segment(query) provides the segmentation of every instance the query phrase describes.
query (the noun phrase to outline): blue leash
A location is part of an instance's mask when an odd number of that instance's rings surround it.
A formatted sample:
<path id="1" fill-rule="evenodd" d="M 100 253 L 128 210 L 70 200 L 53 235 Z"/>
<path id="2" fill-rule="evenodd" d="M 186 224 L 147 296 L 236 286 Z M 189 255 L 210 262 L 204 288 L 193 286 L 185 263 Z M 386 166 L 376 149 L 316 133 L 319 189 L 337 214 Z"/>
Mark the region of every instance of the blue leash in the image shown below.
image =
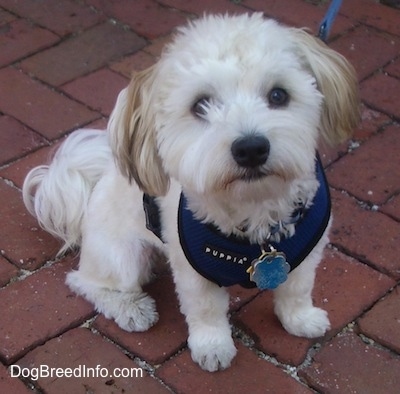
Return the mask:
<path id="1" fill-rule="evenodd" d="M 320 25 L 319 29 L 318 36 L 322 41 L 326 42 L 329 35 L 330 30 L 336 17 L 342 3 L 342 0 L 332 0 L 332 1 L 327 11 L 325 16 Z"/>

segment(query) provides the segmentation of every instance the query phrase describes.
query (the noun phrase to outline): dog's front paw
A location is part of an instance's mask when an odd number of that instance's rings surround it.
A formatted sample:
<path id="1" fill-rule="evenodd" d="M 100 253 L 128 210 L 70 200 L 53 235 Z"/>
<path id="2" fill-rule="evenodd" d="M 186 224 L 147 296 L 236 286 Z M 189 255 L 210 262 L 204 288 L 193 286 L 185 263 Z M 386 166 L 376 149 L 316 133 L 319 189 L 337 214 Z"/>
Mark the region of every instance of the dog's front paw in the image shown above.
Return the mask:
<path id="1" fill-rule="evenodd" d="M 145 331 L 151 327 L 157 322 L 159 317 L 156 308 L 154 299 L 144 293 L 130 293 L 118 292 L 114 294 L 114 307 L 108 317 L 114 318 L 119 327 L 129 332 L 140 332 Z"/>
<path id="2" fill-rule="evenodd" d="M 283 313 L 276 312 L 283 326 L 290 334 L 301 337 L 313 338 L 323 336 L 330 328 L 330 323 L 327 312 L 319 308 L 311 306 L 313 307 L 307 307 L 297 308 L 290 311 L 286 311 Z"/>
<path id="3" fill-rule="evenodd" d="M 191 351 L 191 355 L 194 362 L 198 363 L 202 369 L 211 372 L 228 368 L 237 351 L 230 333 L 219 332 L 214 328 L 205 328 L 197 330 L 197 333 L 191 333 L 188 340 L 188 344 Z"/>

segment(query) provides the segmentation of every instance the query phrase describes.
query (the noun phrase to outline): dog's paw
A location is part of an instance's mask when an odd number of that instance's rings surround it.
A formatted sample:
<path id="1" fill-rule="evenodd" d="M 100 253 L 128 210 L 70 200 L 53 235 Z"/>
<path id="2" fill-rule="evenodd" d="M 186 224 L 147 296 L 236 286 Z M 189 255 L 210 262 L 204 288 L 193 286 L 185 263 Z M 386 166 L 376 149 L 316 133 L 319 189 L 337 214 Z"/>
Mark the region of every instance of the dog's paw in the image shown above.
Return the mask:
<path id="1" fill-rule="evenodd" d="M 133 293 L 115 292 L 113 303 L 114 306 L 110 312 L 108 317 L 113 318 L 120 328 L 129 332 L 141 332 L 147 330 L 157 322 L 159 317 L 156 308 L 155 302 L 151 297 L 144 293 Z"/>
<path id="2" fill-rule="evenodd" d="M 225 369 L 229 367 L 233 358 L 235 357 L 237 351 L 231 336 L 230 334 L 220 333 L 216 332 L 215 328 L 209 330 L 206 328 L 203 330 L 199 330 L 197 334 L 192 334 L 189 336 L 188 343 L 193 361 L 199 364 L 202 369 L 211 372 Z"/>
<path id="3" fill-rule="evenodd" d="M 290 313 L 286 310 L 284 314 L 281 313 L 277 314 L 282 324 L 286 331 L 293 335 L 301 337 L 313 338 L 323 336 L 330 328 L 330 323 L 327 312 L 319 308 L 311 306 L 313 307 L 293 309 Z"/>

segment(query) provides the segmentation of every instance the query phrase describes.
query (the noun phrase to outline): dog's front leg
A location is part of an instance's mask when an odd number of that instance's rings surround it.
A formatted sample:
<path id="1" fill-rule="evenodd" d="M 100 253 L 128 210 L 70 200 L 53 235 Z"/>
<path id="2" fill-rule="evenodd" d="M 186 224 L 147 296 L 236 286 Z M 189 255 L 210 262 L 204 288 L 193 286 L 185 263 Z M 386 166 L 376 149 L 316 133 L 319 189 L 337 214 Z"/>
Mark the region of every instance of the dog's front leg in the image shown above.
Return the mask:
<path id="1" fill-rule="evenodd" d="M 200 365 L 202 369 L 212 372 L 229 367 L 236 353 L 236 349 L 231 334 L 231 329 L 228 318 L 229 296 L 226 290 L 200 276 L 189 264 L 182 256 L 180 256 L 181 264 L 172 264 L 177 292 L 179 297 L 182 314 L 184 312 L 189 329 L 188 345 L 191 351 L 192 359 Z"/>
<path id="2" fill-rule="evenodd" d="M 312 338 L 316 337 L 323 336 L 330 327 L 330 323 L 328 317 L 327 312 L 317 307 L 313 306 L 312 293 L 316 273 L 316 269 L 322 257 L 323 250 L 328 241 L 327 231 L 312 252 L 309 255 L 294 271 L 290 273 L 287 281 L 279 286 L 274 292 L 274 310 L 286 331 L 293 335 Z"/>

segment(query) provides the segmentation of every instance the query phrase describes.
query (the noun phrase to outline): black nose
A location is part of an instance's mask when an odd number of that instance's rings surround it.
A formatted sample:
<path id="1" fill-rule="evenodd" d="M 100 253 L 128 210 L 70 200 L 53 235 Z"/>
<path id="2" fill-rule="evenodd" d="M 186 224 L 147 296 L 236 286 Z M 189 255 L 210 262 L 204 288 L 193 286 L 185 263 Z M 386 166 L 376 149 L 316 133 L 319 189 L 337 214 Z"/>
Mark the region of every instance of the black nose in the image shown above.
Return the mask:
<path id="1" fill-rule="evenodd" d="M 237 139 L 232 143 L 231 150 L 232 155 L 236 163 L 242 167 L 248 167 L 253 168 L 264 164 L 267 160 L 269 155 L 270 149 L 270 144 L 268 139 L 262 136 L 258 135 L 251 135 L 243 137 Z"/>

